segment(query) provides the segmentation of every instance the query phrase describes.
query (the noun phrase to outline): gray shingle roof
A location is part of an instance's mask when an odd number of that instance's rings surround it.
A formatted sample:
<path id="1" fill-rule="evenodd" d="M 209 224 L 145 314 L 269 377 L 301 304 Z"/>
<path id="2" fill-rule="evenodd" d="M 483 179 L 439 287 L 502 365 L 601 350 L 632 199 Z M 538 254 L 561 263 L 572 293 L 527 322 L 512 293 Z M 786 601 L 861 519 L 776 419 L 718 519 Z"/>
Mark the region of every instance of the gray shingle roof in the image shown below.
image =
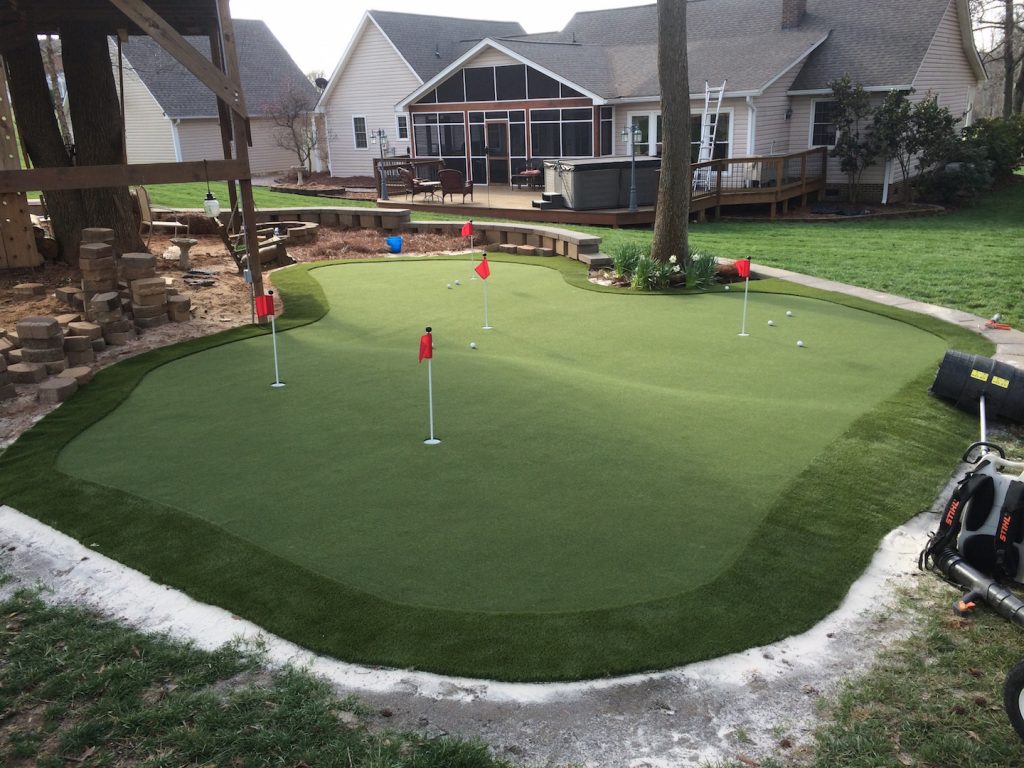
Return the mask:
<path id="1" fill-rule="evenodd" d="M 424 82 L 432 78 L 449 65 L 472 45 L 484 38 L 496 38 L 526 34 L 519 22 L 507 22 L 465 19 L 373 10 L 368 13 Z"/>
<path id="2" fill-rule="evenodd" d="M 236 19 L 233 23 L 246 106 L 251 116 L 265 115 L 291 90 L 308 95 L 310 107 L 316 104 L 318 93 L 263 21 Z M 136 71 L 169 118 L 217 117 L 216 99 L 209 90 L 151 38 L 133 36 L 123 47 L 123 55 Z M 188 41 L 209 60 L 210 56 L 209 40 L 204 37 L 187 37 Z"/>
<path id="3" fill-rule="evenodd" d="M 848 72 L 853 80 L 867 87 L 911 84 L 950 0 L 902 0 L 896 4 L 874 0 L 807 0 L 807 12 L 798 28 L 781 29 L 782 0 L 689 0 L 687 14 L 690 92 L 703 92 L 705 79 L 713 84 L 728 80 L 729 92 L 760 90 L 824 39 L 803 65 L 792 88 L 799 90 L 826 88 L 828 82 Z M 519 36 L 498 40 L 502 45 L 606 99 L 654 96 L 660 93 L 657 75 L 657 5 L 576 13 L 561 32 Z"/>

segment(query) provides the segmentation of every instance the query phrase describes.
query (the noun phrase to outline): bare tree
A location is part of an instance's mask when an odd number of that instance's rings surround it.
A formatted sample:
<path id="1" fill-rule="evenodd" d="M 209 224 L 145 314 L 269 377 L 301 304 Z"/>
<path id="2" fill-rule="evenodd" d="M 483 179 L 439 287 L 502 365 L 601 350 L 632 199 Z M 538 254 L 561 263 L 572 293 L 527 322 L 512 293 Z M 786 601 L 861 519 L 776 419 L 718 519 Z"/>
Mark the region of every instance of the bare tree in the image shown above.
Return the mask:
<path id="1" fill-rule="evenodd" d="M 690 110 L 687 51 L 686 0 L 658 0 L 658 66 L 661 95 L 661 111 L 663 143 L 654 232 L 651 255 L 655 259 L 666 261 L 674 254 L 683 264 L 689 259 L 688 238 L 688 224 L 690 193 Z"/>
<path id="2" fill-rule="evenodd" d="M 970 5 L 973 26 L 976 37 L 981 39 L 982 49 L 980 53 L 994 80 L 994 85 L 1002 84 L 1002 117 L 1008 118 L 1015 113 L 1020 113 L 1024 107 L 1024 0 L 971 0 Z"/>
<path id="3" fill-rule="evenodd" d="M 44 66 L 49 83 L 58 123 L 66 145 L 73 145 L 73 140 L 66 104 L 61 86 L 57 62 L 59 43 L 52 35 L 48 35 L 41 39 Z"/>
<path id="4" fill-rule="evenodd" d="M 315 105 L 308 94 L 297 89 L 290 89 L 283 94 L 279 101 L 268 109 L 268 113 L 276 128 L 274 135 L 276 145 L 295 154 L 299 165 L 311 171 L 311 158 L 319 142 L 319 137 L 314 128 L 312 110 Z"/>

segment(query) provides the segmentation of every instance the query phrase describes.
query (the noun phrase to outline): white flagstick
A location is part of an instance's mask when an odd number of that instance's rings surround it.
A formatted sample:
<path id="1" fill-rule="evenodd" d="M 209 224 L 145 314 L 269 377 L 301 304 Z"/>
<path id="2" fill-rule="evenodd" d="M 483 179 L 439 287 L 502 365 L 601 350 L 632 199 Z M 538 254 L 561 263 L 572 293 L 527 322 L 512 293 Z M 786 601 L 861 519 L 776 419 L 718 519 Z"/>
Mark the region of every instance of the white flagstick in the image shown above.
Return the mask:
<path id="1" fill-rule="evenodd" d="M 488 279 L 483 279 L 484 314 L 484 324 L 482 328 L 484 330 L 491 330 L 494 328 L 489 324 L 488 315 Z"/>
<path id="2" fill-rule="evenodd" d="M 980 431 L 980 442 L 987 442 L 987 431 L 986 416 L 985 397 L 982 393 L 979 398 Z"/>
<path id="3" fill-rule="evenodd" d="M 282 382 L 280 380 L 278 364 L 278 357 L 276 341 L 276 325 L 274 316 L 271 315 L 272 335 L 274 355 L 275 375 L 275 383 L 270 386 L 277 388 L 287 386 Z"/>
<path id="4" fill-rule="evenodd" d="M 434 430 L 433 396 L 432 393 L 432 356 L 427 358 L 428 362 L 428 403 L 429 423 L 430 435 L 428 439 L 423 441 L 425 445 L 436 445 L 442 442 L 435 437 Z M 431 332 L 431 328 L 428 326 L 426 330 L 429 335 Z"/>
<path id="5" fill-rule="evenodd" d="M 739 336 L 744 337 L 749 336 L 749 334 L 745 332 L 745 322 L 747 311 L 747 303 L 749 284 L 749 273 L 745 281 L 745 287 L 741 329 Z"/>

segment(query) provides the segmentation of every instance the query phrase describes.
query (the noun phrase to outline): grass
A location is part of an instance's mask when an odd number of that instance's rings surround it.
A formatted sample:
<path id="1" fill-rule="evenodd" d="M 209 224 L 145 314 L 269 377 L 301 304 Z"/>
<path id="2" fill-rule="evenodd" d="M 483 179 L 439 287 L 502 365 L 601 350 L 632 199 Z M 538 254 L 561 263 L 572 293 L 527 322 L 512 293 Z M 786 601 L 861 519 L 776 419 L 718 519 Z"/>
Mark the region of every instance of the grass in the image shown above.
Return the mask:
<path id="1" fill-rule="evenodd" d="M 445 737 L 429 740 L 416 735 L 368 728 L 367 712 L 354 698 L 337 699 L 328 684 L 292 667 L 266 673 L 259 649 L 230 645 L 209 652 L 159 636 L 142 634 L 78 608 L 48 605 L 31 592 L 21 591 L 0 603 L 4 622 L 0 637 L 0 765 L 57 768 L 71 764 L 87 766 L 139 765 L 172 768 L 184 766 L 235 765 L 249 768 L 302 765 L 347 768 L 509 768 L 509 764 L 491 756 L 484 744 Z"/>
<path id="2" fill-rule="evenodd" d="M 752 521 L 734 557 L 695 590 L 616 606 L 594 604 L 582 611 L 507 613 L 476 610 L 441 610 L 421 595 L 405 606 L 367 590 L 353 589 L 325 575 L 323 566 L 299 567 L 284 550 L 271 552 L 240 535 L 232 520 L 215 520 L 207 509 L 186 516 L 170 505 L 146 497 L 161 492 L 157 487 L 138 496 L 55 471 L 58 454 L 70 440 L 114 409 L 135 390 L 141 378 L 164 363 L 262 333 L 251 327 L 157 351 L 100 372 L 94 383 L 25 435 L 0 458 L 0 492 L 6 502 L 199 599 L 227 606 L 270 629 L 318 650 L 355 660 L 507 679 L 566 679 L 660 668 L 773 640 L 809 626 L 839 602 L 851 580 L 865 565 L 882 534 L 930 502 L 973 427 L 971 419 L 923 395 L 934 373 L 934 361 L 904 384 L 897 384 L 882 404 L 854 420 L 789 483 L 776 489 L 769 508 Z M 565 489 L 593 495 L 594 489 L 625 483 L 640 503 L 683 505 L 688 482 L 684 473 L 702 466 L 702 454 L 722 469 L 730 451 L 687 449 L 685 441 L 641 453 L 643 473 L 618 474 L 616 458 L 591 470 L 563 475 Z M 311 279 L 307 266 L 277 273 L 276 281 L 289 310 L 279 327 L 291 329 L 319 318 L 329 307 L 324 287 Z M 877 311 L 939 336 L 948 344 L 988 354 L 992 347 L 962 330 L 922 316 L 841 298 L 848 306 Z M 257 455 L 246 461 L 253 439 L 248 442 L 222 484 L 246 492 L 269 468 Z M 674 306 L 684 313 L 690 302 L 727 300 L 725 297 L 609 296 L 613 301 L 635 302 L 629 306 Z M 515 494 L 515 483 L 527 488 L 535 473 L 528 471 L 514 478 L 489 473 L 488 462 L 468 463 L 497 482 L 491 498 Z M 560 272 L 572 285 L 588 286 L 582 267 L 564 259 L 508 259 L 525 263 L 538 263 Z M 322 327 L 350 336 L 362 333 L 359 304 L 374 297 L 354 297 L 356 314 L 344 315 Z M 350 457 L 340 441 L 315 438 L 328 462 L 324 472 L 340 469 Z M 595 424 L 580 435 L 588 452 L 594 442 L 590 430 L 617 416 L 616 406 L 588 409 L 587 419 Z M 392 354 L 393 332 L 375 341 L 383 346 L 377 365 L 399 354 L 409 360 L 407 332 Z M 684 420 L 678 437 L 685 438 L 685 417 L 699 417 L 680 400 L 677 414 L 653 399 L 656 413 Z M 384 271 L 397 265 L 338 265 L 327 270 L 355 281 L 359 269 Z M 648 493 L 651 471 L 669 474 L 677 491 Z M 338 409 L 325 396 L 330 382 L 314 394 L 317 413 L 332 419 Z M 684 644 L 678 634 L 690 623 L 691 605 L 701 604 L 701 634 L 688 633 Z M 232 449 L 222 435 L 232 430 L 205 431 L 203 439 L 227 455 Z M 541 476 L 557 476 L 560 455 L 537 457 Z M 758 287 L 813 297 L 822 295 L 809 290 L 765 283 Z M 897 483 L 865 483 L 864 478 L 893 478 L 892 465 L 903 467 Z M 501 383 L 490 387 L 499 406 L 509 388 Z M 351 343 L 352 364 L 366 357 L 366 349 Z M 635 440 L 635 433 L 617 427 L 603 432 Z M 813 553 L 784 569 L 795 551 Z M 425 424 L 413 429 L 406 442 L 415 445 Z M 622 399 L 631 414 L 647 404 Z M 395 555 L 384 550 L 368 555 L 385 561 Z M 544 356 L 565 356 L 557 347 L 541 350 Z M 481 401 L 474 391 L 465 391 L 465 402 Z M 453 572 L 443 559 L 432 560 L 442 571 Z M 497 572 L 507 572 L 512 564 L 493 562 Z M 77 500 L 59 508 L 53 497 Z M 401 409 L 406 394 L 395 393 L 394 402 Z M 835 514 L 821 515 L 823 498 Z M 270 423 L 258 440 L 281 426 Z M 356 395 L 348 409 L 365 407 Z M 174 486 L 187 492 L 189 483 L 178 479 Z M 388 367 L 369 376 L 378 383 Z M 260 390 L 266 374 L 256 374 Z M 413 409 L 423 409 L 419 393 Z M 723 482 L 723 490 L 743 483 Z M 407 312 L 399 303 L 389 311 Z M 544 394 L 533 399 L 543 408 Z"/>
<path id="3" fill-rule="evenodd" d="M 1013 327 L 1024 327 L 1024 292 L 1021 281 L 1024 228 L 1019 223 L 1024 204 L 1024 176 L 1017 176 L 1002 189 L 987 194 L 976 206 L 937 216 L 822 223 L 751 223 L 717 222 L 690 225 L 690 246 L 729 258 L 750 257 L 757 264 L 777 267 L 959 309 L 987 318 L 999 312 Z M 603 238 L 602 250 L 610 254 L 620 243 L 631 242 L 647 245 L 652 237 L 650 231 L 576 227 Z"/>

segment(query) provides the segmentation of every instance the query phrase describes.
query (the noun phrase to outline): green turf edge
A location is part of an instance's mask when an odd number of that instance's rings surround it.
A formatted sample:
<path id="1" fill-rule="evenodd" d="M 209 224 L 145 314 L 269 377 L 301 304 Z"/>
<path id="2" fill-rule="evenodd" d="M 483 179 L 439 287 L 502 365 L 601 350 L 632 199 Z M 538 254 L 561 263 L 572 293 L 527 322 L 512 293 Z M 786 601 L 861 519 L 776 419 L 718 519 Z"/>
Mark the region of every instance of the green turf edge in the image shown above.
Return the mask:
<path id="1" fill-rule="evenodd" d="M 117 406 L 150 370 L 185 355 L 265 332 L 252 326 L 150 352 L 101 371 L 95 381 L 20 438 L 0 458 L 0 500 L 106 554 L 200 600 L 220 605 L 312 650 L 350 661 L 476 677 L 522 681 L 571 680 L 661 669 L 759 645 L 805 630 L 837 606 L 886 533 L 932 502 L 974 431 L 973 419 L 924 394 L 935 372 L 925 371 L 879 408 L 861 417 L 794 481 L 760 526 L 747 550 L 713 583 L 676 597 L 614 609 L 565 614 L 484 614 L 399 606 L 337 583 L 281 559 L 181 511 L 61 474 L 55 469 L 58 453 L 69 440 Z M 876 312 L 935 333 L 954 348 L 991 355 L 993 346 L 981 337 L 942 321 L 854 298 L 774 281 L 758 281 L 757 289 L 815 297 Z M 296 266 L 274 273 L 273 282 L 285 299 L 286 313 L 278 326 L 283 330 L 315 321 L 328 310 L 324 295 L 309 270 L 360 261 Z M 557 268 L 569 283 L 593 290 L 581 265 L 561 259 L 495 256 L 496 260 Z M 259 473 L 240 461 L 238 473 Z"/>

